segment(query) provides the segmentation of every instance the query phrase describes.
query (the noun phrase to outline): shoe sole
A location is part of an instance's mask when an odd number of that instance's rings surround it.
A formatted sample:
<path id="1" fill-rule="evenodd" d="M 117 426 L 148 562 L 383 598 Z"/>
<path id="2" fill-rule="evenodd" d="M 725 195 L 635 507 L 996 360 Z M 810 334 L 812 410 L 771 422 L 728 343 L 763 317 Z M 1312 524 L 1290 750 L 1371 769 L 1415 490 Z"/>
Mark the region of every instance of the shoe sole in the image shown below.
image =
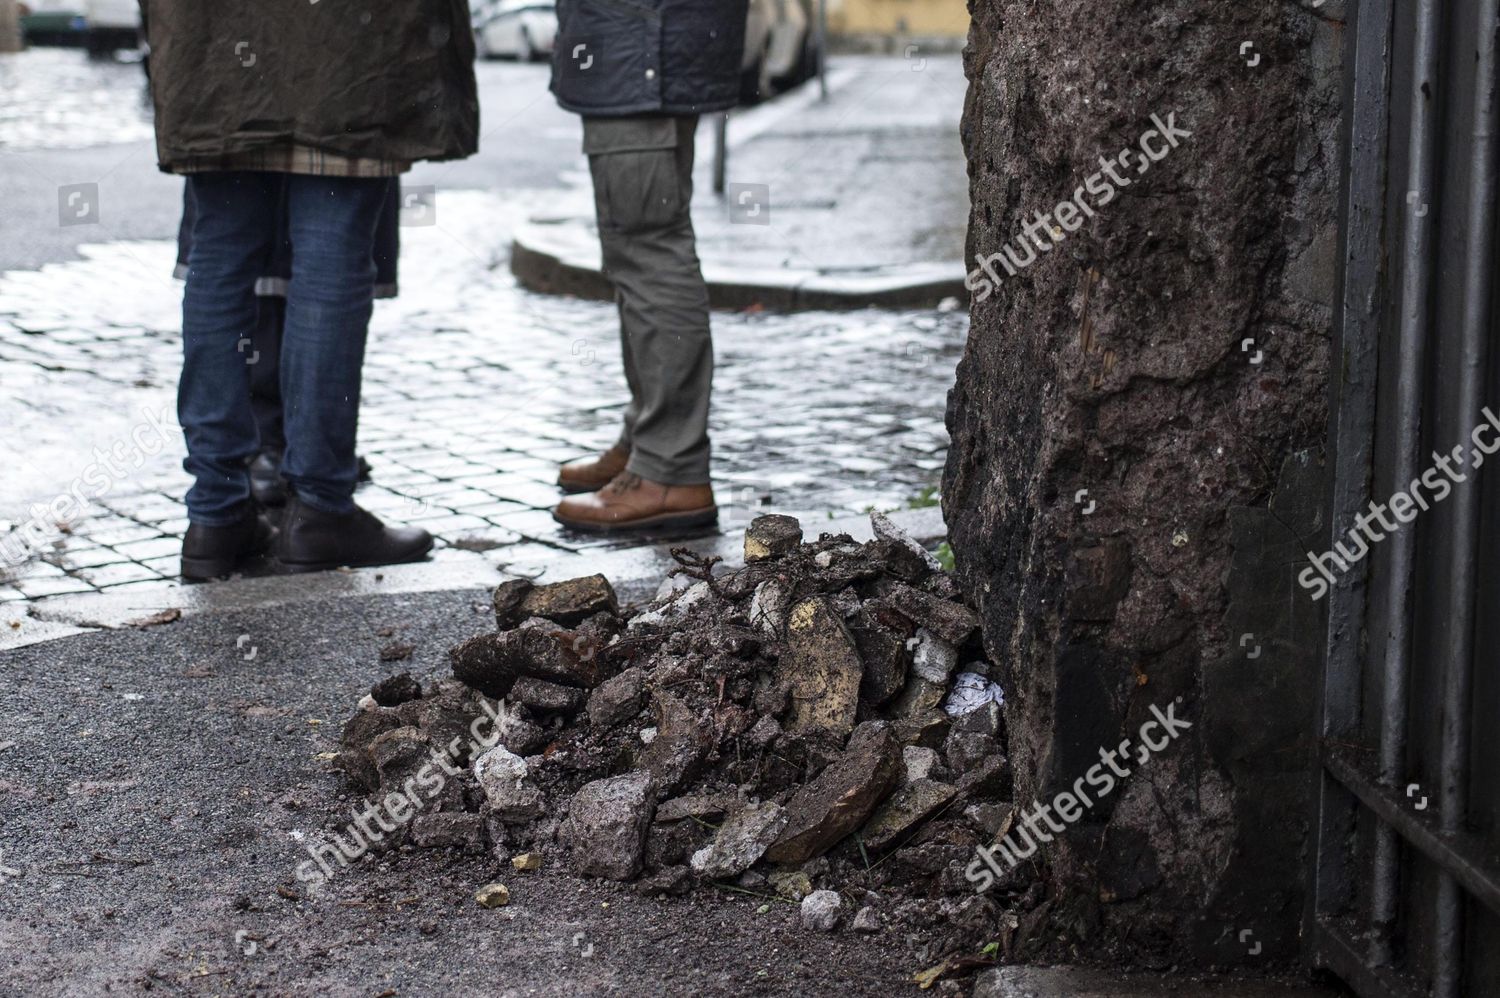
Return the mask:
<path id="1" fill-rule="evenodd" d="M 572 521 L 559 517 L 554 511 L 553 519 L 566 528 L 585 533 L 626 533 L 644 530 L 683 529 L 707 526 L 717 523 L 718 511 L 716 506 L 694 511 L 666 514 L 620 523 L 601 523 Z"/>
<path id="2" fill-rule="evenodd" d="M 287 574 L 307 574 L 344 568 L 366 568 L 415 563 L 424 560 L 433 550 L 434 544 L 429 543 L 426 547 L 409 555 L 398 558 L 354 562 L 346 561 L 320 562 L 287 562 L 278 558 L 276 562 L 277 566 Z"/>

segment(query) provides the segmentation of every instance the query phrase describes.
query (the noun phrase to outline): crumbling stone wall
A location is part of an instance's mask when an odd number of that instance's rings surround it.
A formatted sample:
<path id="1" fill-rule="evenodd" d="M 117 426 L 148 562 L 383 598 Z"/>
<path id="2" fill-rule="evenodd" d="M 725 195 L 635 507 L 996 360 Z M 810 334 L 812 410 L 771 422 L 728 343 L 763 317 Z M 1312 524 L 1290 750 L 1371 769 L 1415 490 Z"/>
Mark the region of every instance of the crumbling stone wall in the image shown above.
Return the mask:
<path id="1" fill-rule="evenodd" d="M 1008 679 L 1007 717 L 1018 805 L 1068 788 L 1159 709 L 1172 705 L 1194 728 L 1142 765 L 1043 851 L 1049 893 L 1081 946 L 1212 964 L 1266 961 L 1296 952 L 1309 798 L 1318 612 L 1293 577 L 1321 517 L 1323 441 L 1336 260 L 1343 3 L 1308 0 L 973 0 L 964 137 L 971 173 L 972 330 L 947 410 L 952 444 L 944 481 L 944 506 L 961 577 L 983 619 L 986 647 Z M 1143 134 L 1175 117 L 1176 129 L 1190 132 L 1142 172 L 1136 155 L 1108 181 L 1099 158 L 1139 147 Z M 1025 224 L 1067 198 L 1080 207 L 1031 230 L 1036 261 L 1026 267 Z M 990 256 L 1010 245 L 1016 262 Z"/>

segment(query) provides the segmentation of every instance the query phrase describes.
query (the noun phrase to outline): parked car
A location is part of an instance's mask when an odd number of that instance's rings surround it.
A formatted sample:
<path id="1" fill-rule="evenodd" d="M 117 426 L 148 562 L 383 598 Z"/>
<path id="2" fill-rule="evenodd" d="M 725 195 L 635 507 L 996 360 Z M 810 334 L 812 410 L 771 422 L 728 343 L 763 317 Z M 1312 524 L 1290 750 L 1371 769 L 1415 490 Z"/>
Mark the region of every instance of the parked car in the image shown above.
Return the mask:
<path id="1" fill-rule="evenodd" d="M 123 49 L 135 49 L 140 46 L 143 35 L 141 23 L 141 9 L 137 0 L 84 0 L 84 45 L 90 56 L 103 57 Z"/>
<path id="2" fill-rule="evenodd" d="M 83 12 L 76 0 L 27 0 L 19 5 L 20 25 L 24 41 L 30 45 L 77 45 L 81 43 L 84 24 Z"/>
<path id="3" fill-rule="evenodd" d="M 482 58 L 512 58 L 533 61 L 549 58 L 553 50 L 558 24 L 555 3 L 535 0 L 483 0 L 474 4 L 472 17 L 475 30 L 477 51 Z"/>
<path id="4" fill-rule="evenodd" d="M 746 103 L 754 103 L 790 89 L 817 74 L 820 59 L 815 28 L 814 0 L 750 0 L 747 24 L 746 45 L 742 67 L 742 100 Z"/>

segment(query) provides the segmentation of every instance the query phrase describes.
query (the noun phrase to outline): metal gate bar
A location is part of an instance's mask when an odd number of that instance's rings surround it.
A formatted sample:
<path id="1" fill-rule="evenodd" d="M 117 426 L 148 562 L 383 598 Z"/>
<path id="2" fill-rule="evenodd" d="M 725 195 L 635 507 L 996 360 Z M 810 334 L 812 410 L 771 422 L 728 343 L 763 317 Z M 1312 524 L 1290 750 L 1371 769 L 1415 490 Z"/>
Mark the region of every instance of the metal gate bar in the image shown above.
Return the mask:
<path id="1" fill-rule="evenodd" d="M 1458 411 L 1477 426 L 1484 401 L 1483 394 L 1489 359 L 1488 341 L 1493 284 L 1496 154 L 1495 132 L 1496 26 L 1500 21 L 1500 0 L 1481 0 L 1477 5 L 1477 73 L 1468 201 L 1470 211 L 1457 394 Z M 1454 496 L 1448 558 L 1453 572 L 1453 619 L 1449 628 L 1443 695 L 1439 801 L 1441 830 L 1450 835 L 1460 834 L 1468 808 L 1469 748 L 1472 735 L 1471 715 L 1480 506 L 1478 488 L 1460 489 Z M 1434 998 L 1459 998 L 1462 973 L 1463 899 L 1459 882 L 1446 870 L 1440 877 L 1435 905 L 1434 948 L 1435 959 Z M 1500 908 L 1500 891 L 1484 903 Z"/>
<path id="2" fill-rule="evenodd" d="M 1320 726 L 1321 764 L 1308 927 L 1314 964 L 1334 971 L 1366 998 L 1460 998 L 1466 977 L 1481 965 L 1465 952 L 1465 911 L 1469 898 L 1500 916 L 1500 850 L 1492 833 L 1483 838 L 1468 831 L 1475 682 L 1483 496 L 1475 483 L 1459 488 L 1433 525 L 1438 543 L 1418 556 L 1416 524 L 1393 532 L 1383 546 L 1383 600 L 1368 600 L 1365 560 L 1351 567 L 1330 586 Z M 1454 418 L 1466 429 L 1480 424 L 1495 332 L 1497 165 L 1496 43 L 1500 28 L 1500 0 L 1401 0 L 1401 24 L 1413 26 L 1411 49 L 1399 52 L 1410 79 L 1400 110 L 1389 103 L 1396 62 L 1396 0 L 1354 0 L 1347 47 L 1346 164 L 1341 243 L 1344 266 L 1337 318 L 1338 350 L 1332 367 L 1330 537 L 1344 539 L 1371 498 L 1377 431 L 1386 442 L 1382 468 L 1400 490 L 1420 478 L 1424 412 L 1438 431 L 1444 419 Z M 1414 716 L 1412 674 L 1419 639 L 1427 657 L 1440 659 L 1438 702 Z M 1410 765 L 1437 768 L 1436 811 L 1415 810 L 1399 793 Z M 1428 614 L 1419 625 L 1414 592 L 1420 568 L 1425 578 L 1440 568 L 1452 581 L 1447 594 L 1421 599 Z M 1465 260 L 1438 273 L 1438 232 L 1450 215 L 1457 230 L 1442 246 Z M 1426 395 L 1430 353 L 1444 363 L 1442 394 Z M 1391 325 L 1385 369 L 1395 391 L 1376 385 L 1387 318 Z M 1472 129 L 1458 133 L 1470 73 L 1473 81 Z M 1403 199 L 1390 192 L 1392 169 L 1404 169 Z M 1399 259 L 1387 261 L 1385 239 L 1400 232 Z M 1401 150 L 1389 148 L 1396 121 L 1406 128 Z M 1388 261 L 1399 275 L 1388 302 L 1385 277 Z M 1441 45 L 1451 30 L 1459 39 L 1445 63 Z M 1370 720 L 1363 718 L 1366 693 L 1378 693 Z M 1441 199 L 1439 169 L 1445 169 L 1451 197 Z M 1373 662 L 1366 653 L 1366 638 L 1382 654 Z M 1425 937 L 1430 952 L 1412 944 Z"/>

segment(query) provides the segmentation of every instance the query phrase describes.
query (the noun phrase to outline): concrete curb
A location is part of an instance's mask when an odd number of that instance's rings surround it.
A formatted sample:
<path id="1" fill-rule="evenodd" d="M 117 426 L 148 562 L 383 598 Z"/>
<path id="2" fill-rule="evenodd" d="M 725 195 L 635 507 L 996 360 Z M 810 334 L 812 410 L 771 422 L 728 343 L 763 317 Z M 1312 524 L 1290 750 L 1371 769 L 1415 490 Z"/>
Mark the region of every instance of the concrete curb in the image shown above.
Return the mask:
<path id="1" fill-rule="evenodd" d="M 165 611 L 177 610 L 184 617 L 227 611 L 266 609 L 312 601 L 409 593 L 472 590 L 481 597 L 500 581 L 520 576 L 550 582 L 600 572 L 610 579 L 623 602 L 650 599 L 672 565 L 670 548 L 687 547 L 703 555 L 720 556 L 729 567 L 743 564 L 743 523 L 731 531 L 608 551 L 567 552 L 500 565 L 477 556 L 463 557 L 445 549 L 436 560 L 416 564 L 291 576 L 267 576 L 170 589 L 60 596 L 26 604 L 26 619 L 19 629 L 0 628 L 0 652 L 96 630 L 118 629 Z M 891 520 L 929 548 L 946 538 L 946 528 L 938 507 L 890 513 Z M 803 517 L 804 535 L 811 540 L 823 533 L 846 533 L 860 541 L 871 539 L 872 531 L 867 516 L 824 520 Z"/>
<path id="2" fill-rule="evenodd" d="M 713 308 L 739 310 L 757 306 L 782 311 L 859 309 L 865 307 L 906 308 L 934 308 L 947 298 L 963 299 L 967 294 L 962 275 L 954 277 L 952 265 L 936 264 L 842 272 L 789 268 L 763 272 L 722 266 L 705 259 L 702 266 Z M 612 301 L 615 291 L 600 267 L 600 248 L 589 223 L 579 218 L 543 222 L 535 221 L 519 226 L 512 245 L 511 271 L 524 288 L 541 293 L 569 295 L 592 300 Z"/>
<path id="3" fill-rule="evenodd" d="M 702 264 L 712 308 L 734 310 L 761 307 L 780 311 L 843 310 L 871 307 L 898 308 L 935 308 L 947 298 L 967 299 L 962 262 L 934 262 L 882 268 L 821 267 L 753 269 L 704 257 Z M 523 287 L 540 293 L 566 295 L 592 300 L 613 301 L 614 288 L 602 271 L 601 251 L 591 214 L 594 197 L 584 188 L 561 200 L 568 206 L 556 216 L 534 218 L 516 229 L 512 242 L 511 271 Z M 795 120 L 799 112 L 819 100 L 818 88 L 810 83 L 762 104 L 734 113 L 728 138 L 732 150 Z M 857 68 L 837 64 L 829 68 L 828 85 L 830 93 L 839 92 L 859 76 Z M 697 155 L 701 164 L 713 156 L 712 129 L 699 130 Z"/>

